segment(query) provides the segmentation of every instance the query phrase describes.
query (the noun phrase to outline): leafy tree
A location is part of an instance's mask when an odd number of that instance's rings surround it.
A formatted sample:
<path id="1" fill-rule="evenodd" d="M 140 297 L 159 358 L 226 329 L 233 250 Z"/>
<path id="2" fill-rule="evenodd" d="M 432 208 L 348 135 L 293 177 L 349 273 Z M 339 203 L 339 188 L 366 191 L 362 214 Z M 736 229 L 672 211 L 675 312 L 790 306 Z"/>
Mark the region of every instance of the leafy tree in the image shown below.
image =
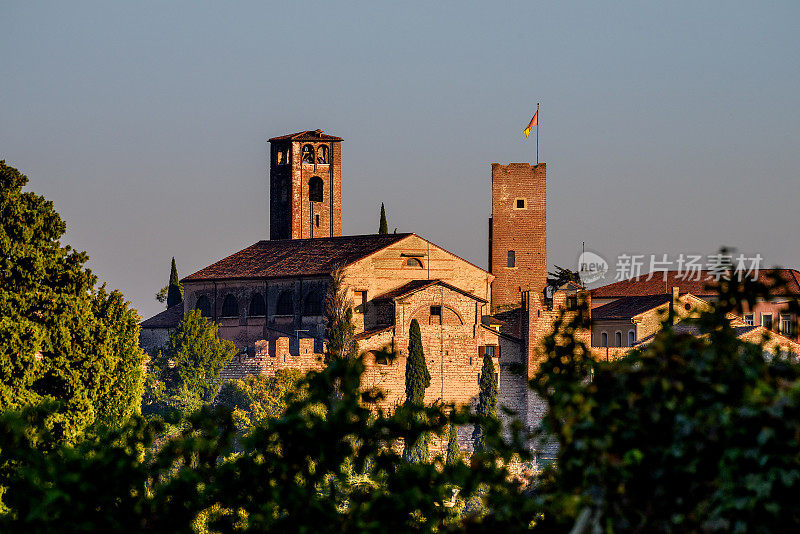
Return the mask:
<path id="1" fill-rule="evenodd" d="M 48 405 L 49 411 L 38 420 L 50 440 L 69 442 L 79 439 L 90 425 L 120 423 L 137 410 L 141 389 L 143 353 L 138 346 L 138 318 L 119 292 L 95 288 L 96 278 L 85 266 L 88 256 L 60 243 L 66 225 L 53 208 L 52 203 L 33 193 L 21 191 L 29 179 L 2 161 L 0 165 L 0 411 L 18 410 L 37 405 Z"/>
<path id="2" fill-rule="evenodd" d="M 166 303 L 167 307 L 168 308 L 180 303 L 183 299 L 183 287 L 179 280 L 175 260 L 173 256 L 171 266 L 171 270 L 169 284 L 160 290 L 155 297 L 158 302 Z"/>
<path id="3" fill-rule="evenodd" d="M 421 408 L 424 404 L 425 390 L 430 386 L 431 378 L 425 359 L 419 323 L 416 319 L 412 319 L 409 332 L 409 339 L 408 356 L 406 364 L 405 385 L 405 391 L 406 395 L 405 406 L 412 408 Z M 422 434 L 414 441 L 412 445 L 406 444 L 402 456 L 408 461 L 416 463 L 427 461 L 429 449 L 429 438 L 428 434 Z"/>
<path id="4" fill-rule="evenodd" d="M 201 316 L 200 311 L 194 309 L 182 320 L 171 334 L 160 365 L 160 372 L 169 392 L 179 392 L 182 388 L 206 402 L 212 401 L 218 392 L 220 385 L 220 374 L 223 368 L 236 353 L 235 345 L 231 341 L 220 339 L 217 335 L 218 325 Z M 169 361 L 175 365 L 171 369 Z"/>
<path id="5" fill-rule="evenodd" d="M 702 532 L 797 531 L 800 526 L 795 497 L 800 491 L 800 368 L 796 356 L 770 354 L 767 345 L 739 341 L 727 315 L 743 313 L 743 306 L 771 298 L 766 286 L 747 280 L 722 282 L 714 309 L 703 312 L 693 325 L 705 334 L 700 337 L 675 332 L 667 318 L 652 343 L 615 362 L 594 361 L 587 347 L 574 335 L 576 329 L 587 327 L 587 313 L 564 316 L 544 345 L 547 356 L 531 385 L 548 403 L 544 432 L 560 442 L 558 466 L 538 495 L 546 512 L 541 528 L 562 531 L 580 522 L 587 531 L 652 532 Z"/>
<path id="6" fill-rule="evenodd" d="M 568 269 L 555 265 L 555 270 L 547 273 L 548 274 L 547 283 L 548 288 L 554 291 L 568 282 L 573 282 L 582 285 L 579 272 Z"/>
<path id="7" fill-rule="evenodd" d="M 379 229 L 379 234 L 388 234 L 388 227 L 386 214 L 383 202 L 381 204 L 380 216 Z"/>
<path id="8" fill-rule="evenodd" d="M 495 371 L 492 359 L 489 354 L 484 354 L 483 363 L 481 373 L 479 380 L 479 399 L 476 412 L 480 418 L 487 420 L 496 420 L 497 396 L 497 382 L 495 376 Z M 486 424 L 485 422 L 480 422 L 474 426 L 473 437 L 474 451 L 481 451 L 485 449 L 487 445 L 484 439 Z"/>
<path id="9" fill-rule="evenodd" d="M 349 358 L 355 357 L 357 353 L 357 342 L 355 338 L 355 328 L 352 322 L 352 302 L 348 295 L 348 288 L 343 284 L 344 274 L 342 268 L 337 268 L 332 274 L 326 297 L 326 327 L 327 347 L 326 360 Z"/>

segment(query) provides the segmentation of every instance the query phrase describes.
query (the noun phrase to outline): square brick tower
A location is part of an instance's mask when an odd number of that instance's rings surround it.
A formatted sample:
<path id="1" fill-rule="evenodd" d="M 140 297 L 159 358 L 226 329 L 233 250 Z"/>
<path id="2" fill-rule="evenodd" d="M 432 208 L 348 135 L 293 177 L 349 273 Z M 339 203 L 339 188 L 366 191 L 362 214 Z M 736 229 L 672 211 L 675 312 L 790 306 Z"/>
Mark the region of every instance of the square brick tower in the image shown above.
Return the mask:
<path id="1" fill-rule="evenodd" d="M 314 130 L 270 138 L 270 239 L 297 239 L 341 236 L 341 138 L 325 134 L 320 130 Z"/>
<path id="2" fill-rule="evenodd" d="M 529 290 L 540 294 L 545 289 L 547 273 L 546 240 L 546 165 L 542 163 L 533 166 L 527 163 L 511 163 L 507 165 L 492 163 L 492 215 L 489 221 L 489 270 L 496 277 L 492 285 L 492 306 L 497 312 L 520 306 L 522 298 L 521 292 Z"/>

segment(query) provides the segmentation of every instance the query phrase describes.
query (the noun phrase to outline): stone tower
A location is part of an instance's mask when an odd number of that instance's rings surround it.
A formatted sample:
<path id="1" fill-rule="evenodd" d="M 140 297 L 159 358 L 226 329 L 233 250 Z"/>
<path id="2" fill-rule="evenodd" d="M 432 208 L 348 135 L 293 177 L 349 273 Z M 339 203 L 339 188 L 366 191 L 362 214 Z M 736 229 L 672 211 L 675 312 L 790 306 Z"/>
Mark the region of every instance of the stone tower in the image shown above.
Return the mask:
<path id="1" fill-rule="evenodd" d="M 320 130 L 314 130 L 270 138 L 270 239 L 296 239 L 341 236 L 341 138 L 325 134 Z"/>
<path id="2" fill-rule="evenodd" d="M 492 307 L 498 311 L 520 306 L 523 291 L 531 291 L 541 295 L 545 287 L 547 274 L 546 241 L 546 166 L 543 162 L 534 166 L 527 163 L 511 163 L 507 165 L 492 163 L 492 215 L 489 221 L 489 270 L 495 277 L 492 286 Z"/>

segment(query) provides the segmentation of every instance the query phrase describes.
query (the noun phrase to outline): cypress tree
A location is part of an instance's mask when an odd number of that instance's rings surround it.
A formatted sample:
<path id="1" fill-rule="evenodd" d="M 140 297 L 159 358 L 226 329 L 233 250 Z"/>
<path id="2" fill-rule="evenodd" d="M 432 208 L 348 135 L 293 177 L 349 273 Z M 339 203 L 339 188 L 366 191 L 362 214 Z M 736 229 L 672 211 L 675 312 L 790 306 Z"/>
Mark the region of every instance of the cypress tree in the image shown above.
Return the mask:
<path id="1" fill-rule="evenodd" d="M 452 423 L 449 424 L 449 437 L 446 456 L 446 465 L 454 465 L 460 461 L 461 461 L 461 452 L 458 440 L 458 435 L 456 426 Z"/>
<path id="2" fill-rule="evenodd" d="M 167 301 L 167 306 L 168 308 L 180 303 L 183 299 L 182 290 L 180 286 L 176 265 L 174 257 L 173 256 L 171 264 L 171 270 L 168 288 Z"/>
<path id="3" fill-rule="evenodd" d="M 418 320 L 413 319 L 410 326 L 408 355 L 406 369 L 405 391 L 406 395 L 405 406 L 421 408 L 424 403 L 425 390 L 430 386 L 431 377 L 426 364 Z M 420 463 L 428 460 L 428 435 L 422 434 L 413 445 L 405 445 L 403 455 L 405 460 L 415 463 Z"/>
<path id="4" fill-rule="evenodd" d="M 484 356 L 482 369 L 479 381 L 479 400 L 476 412 L 480 416 L 493 419 L 496 418 L 497 392 L 497 383 L 495 379 L 495 371 L 491 356 L 485 354 Z M 472 435 L 475 451 L 485 450 L 486 446 L 484 439 L 485 433 L 482 424 L 476 424 Z"/>
<path id="5" fill-rule="evenodd" d="M 385 209 L 383 202 L 381 205 L 380 217 L 379 230 L 379 234 L 388 234 L 388 226 Z"/>

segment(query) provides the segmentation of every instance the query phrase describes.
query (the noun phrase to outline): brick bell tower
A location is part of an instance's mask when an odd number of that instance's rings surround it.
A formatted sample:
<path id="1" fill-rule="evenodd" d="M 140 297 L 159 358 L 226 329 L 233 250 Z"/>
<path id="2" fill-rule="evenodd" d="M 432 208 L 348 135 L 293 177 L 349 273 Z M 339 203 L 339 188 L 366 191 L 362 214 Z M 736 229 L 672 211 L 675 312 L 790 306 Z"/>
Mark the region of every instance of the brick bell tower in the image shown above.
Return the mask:
<path id="1" fill-rule="evenodd" d="M 489 221 L 489 270 L 495 277 L 492 286 L 492 306 L 494 310 L 501 311 L 520 306 L 522 298 L 521 292 L 529 290 L 541 295 L 546 285 L 547 271 L 546 242 L 546 165 L 542 163 L 533 166 L 527 163 L 511 163 L 507 165 L 492 163 L 492 215 Z"/>
<path id="2" fill-rule="evenodd" d="M 325 134 L 320 129 L 295 133 L 269 139 L 270 145 L 270 239 L 297 239 L 341 236 L 341 138 Z"/>

